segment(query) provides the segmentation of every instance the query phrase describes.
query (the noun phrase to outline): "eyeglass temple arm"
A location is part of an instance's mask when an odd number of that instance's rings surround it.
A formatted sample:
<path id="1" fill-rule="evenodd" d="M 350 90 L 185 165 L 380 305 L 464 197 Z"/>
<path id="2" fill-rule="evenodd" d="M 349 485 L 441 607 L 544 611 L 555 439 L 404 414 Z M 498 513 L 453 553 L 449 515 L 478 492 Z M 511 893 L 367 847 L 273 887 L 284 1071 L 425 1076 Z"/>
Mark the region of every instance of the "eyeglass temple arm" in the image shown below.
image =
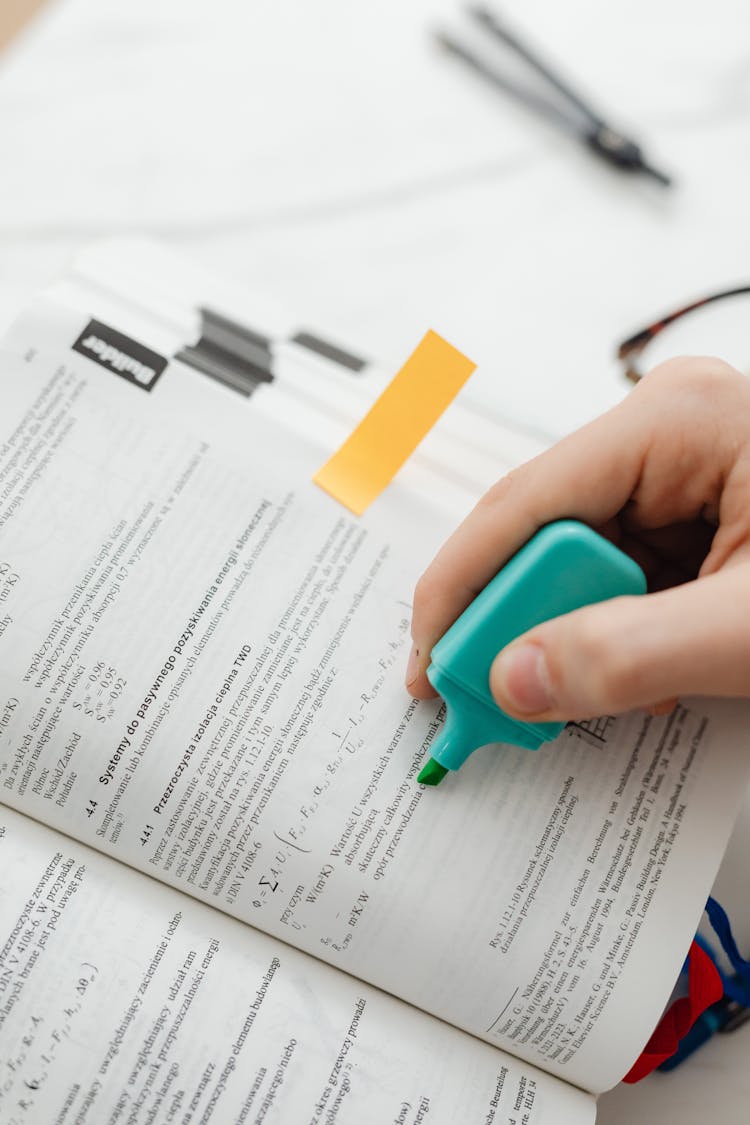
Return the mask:
<path id="1" fill-rule="evenodd" d="M 693 311 L 722 299 L 750 293 L 750 285 L 721 291 L 699 299 L 654 322 L 621 342 L 617 350 L 617 357 L 625 363 L 625 375 L 631 382 L 638 382 L 643 375 L 635 368 L 633 361 L 639 357 L 648 343 L 674 322 Z"/>

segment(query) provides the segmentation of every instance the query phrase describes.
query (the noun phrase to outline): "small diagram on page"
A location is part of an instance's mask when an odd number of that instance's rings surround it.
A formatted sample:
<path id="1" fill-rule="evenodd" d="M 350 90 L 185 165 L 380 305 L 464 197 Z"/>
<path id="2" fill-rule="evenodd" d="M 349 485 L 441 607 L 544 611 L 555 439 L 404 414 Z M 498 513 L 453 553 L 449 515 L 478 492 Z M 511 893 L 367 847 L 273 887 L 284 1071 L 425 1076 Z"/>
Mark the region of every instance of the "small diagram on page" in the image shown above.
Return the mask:
<path id="1" fill-rule="evenodd" d="M 562 735 L 570 737 L 576 737 L 594 746 L 601 748 L 607 745 L 609 733 L 615 722 L 615 716 L 608 715 L 593 719 L 580 722 L 572 722 L 567 725 Z"/>

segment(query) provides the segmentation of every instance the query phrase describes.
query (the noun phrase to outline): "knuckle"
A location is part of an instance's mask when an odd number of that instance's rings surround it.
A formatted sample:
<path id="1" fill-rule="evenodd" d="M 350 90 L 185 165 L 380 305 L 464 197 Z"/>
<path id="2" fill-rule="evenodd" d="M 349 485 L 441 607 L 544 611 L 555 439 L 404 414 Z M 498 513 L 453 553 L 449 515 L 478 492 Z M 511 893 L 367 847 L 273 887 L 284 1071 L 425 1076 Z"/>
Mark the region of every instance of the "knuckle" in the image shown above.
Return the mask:
<path id="1" fill-rule="evenodd" d="M 422 619 L 428 616 L 431 608 L 438 598 L 439 585 L 429 568 L 418 580 L 413 594 L 413 619 Z"/>
<path id="2" fill-rule="evenodd" d="M 707 468 L 706 455 L 710 450 L 712 459 L 731 460 L 737 449 L 746 442 L 745 436 L 750 426 L 750 380 L 723 360 L 713 357 L 676 357 L 659 365 L 641 382 L 630 397 L 636 416 L 649 433 L 652 447 L 664 449 L 665 417 L 670 418 L 666 442 L 672 457 L 671 477 L 680 476 L 684 479 L 697 479 L 696 469 Z M 696 465 L 696 456 L 705 460 Z"/>
<path id="3" fill-rule="evenodd" d="M 509 493 L 516 487 L 519 473 L 519 470 L 513 470 L 495 482 L 483 495 L 476 504 L 477 508 L 493 507 L 503 503 L 507 500 Z"/>
<path id="4" fill-rule="evenodd" d="M 678 393 L 682 396 L 695 396 L 704 401 L 707 396 L 713 397 L 718 393 L 734 393 L 747 390 L 747 379 L 736 369 L 720 358 L 711 356 L 679 356 L 669 359 L 653 368 L 637 389 L 643 393 L 672 395 Z"/>

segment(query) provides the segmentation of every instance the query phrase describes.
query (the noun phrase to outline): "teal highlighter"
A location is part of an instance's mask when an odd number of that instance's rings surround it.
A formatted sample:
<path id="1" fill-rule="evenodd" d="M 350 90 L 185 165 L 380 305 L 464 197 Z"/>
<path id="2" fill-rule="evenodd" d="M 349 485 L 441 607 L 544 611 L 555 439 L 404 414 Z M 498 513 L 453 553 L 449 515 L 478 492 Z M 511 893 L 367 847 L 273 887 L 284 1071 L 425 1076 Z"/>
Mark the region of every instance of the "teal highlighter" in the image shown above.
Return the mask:
<path id="1" fill-rule="evenodd" d="M 533 723 L 511 718 L 496 705 L 489 688 L 489 671 L 498 652 L 513 640 L 540 623 L 588 605 L 624 595 L 640 595 L 646 593 L 646 580 L 642 570 L 632 559 L 587 526 L 574 520 L 563 520 L 545 526 L 498 572 L 434 647 L 426 676 L 447 705 L 447 717 L 431 751 L 432 755 L 416 779 L 422 784 L 437 785 L 449 771 L 458 770 L 474 750 L 491 743 L 509 743 L 532 751 L 557 737 L 565 727 L 563 722 Z"/>

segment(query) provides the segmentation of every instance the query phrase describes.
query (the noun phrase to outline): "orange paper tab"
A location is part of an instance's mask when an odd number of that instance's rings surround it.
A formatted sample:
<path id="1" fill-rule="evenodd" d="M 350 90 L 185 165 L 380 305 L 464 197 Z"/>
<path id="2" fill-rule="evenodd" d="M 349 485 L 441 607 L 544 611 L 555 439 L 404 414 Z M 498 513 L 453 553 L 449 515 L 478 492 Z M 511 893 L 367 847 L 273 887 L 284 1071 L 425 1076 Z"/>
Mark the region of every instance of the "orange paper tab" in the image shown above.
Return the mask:
<path id="1" fill-rule="evenodd" d="M 477 366 L 435 332 L 429 330 L 418 346 L 343 445 L 313 477 L 313 481 L 355 514 L 360 516 L 392 479 L 434 424 Z"/>

